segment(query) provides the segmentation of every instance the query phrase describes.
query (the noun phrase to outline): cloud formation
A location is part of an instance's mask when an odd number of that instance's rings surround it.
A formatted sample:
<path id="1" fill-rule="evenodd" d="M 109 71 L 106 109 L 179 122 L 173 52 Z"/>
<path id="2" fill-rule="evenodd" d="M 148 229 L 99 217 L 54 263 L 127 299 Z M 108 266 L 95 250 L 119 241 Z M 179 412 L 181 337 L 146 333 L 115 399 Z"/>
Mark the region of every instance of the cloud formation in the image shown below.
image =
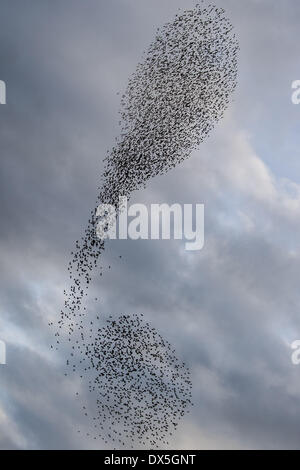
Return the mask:
<path id="1" fill-rule="evenodd" d="M 299 226 L 300 214 L 299 109 L 291 104 L 289 87 L 299 72 L 296 67 L 299 5 L 296 0 L 273 2 L 215 1 L 226 9 L 238 33 L 241 46 L 239 82 L 234 105 L 208 141 L 187 161 L 170 173 L 151 181 L 147 189 L 136 193 L 133 202 L 153 203 L 168 202 L 205 203 L 206 213 L 205 247 L 201 252 L 187 253 L 180 241 L 111 241 L 102 261 L 112 267 L 104 276 L 93 280 L 92 292 L 101 299 L 104 313 L 142 313 L 176 347 L 177 353 L 192 368 L 194 412 L 180 427 L 171 444 L 172 448 L 299 448 L 300 397 L 300 369 L 292 365 L 290 343 L 300 336 L 298 281 L 300 277 Z M 49 348 L 52 338 L 47 323 L 59 314 L 63 300 L 63 289 L 67 281 L 67 262 L 75 240 L 81 235 L 96 195 L 104 157 L 118 131 L 118 91 L 122 91 L 157 26 L 172 17 L 182 1 L 86 1 L 85 6 L 78 0 L 28 2 L 1 0 L 0 30 L 1 78 L 7 82 L 7 105 L 0 107 L 1 172 L 0 297 L 1 313 L 0 336 L 7 344 L 7 366 L 0 366 L 0 448 L 29 449 L 67 448 L 105 448 L 104 444 L 79 435 L 77 429 L 89 429 L 77 403 L 70 401 L 70 391 L 79 385 L 63 375 L 63 354 L 52 354 Z M 194 1 L 186 1 L 184 7 L 194 5 Z"/>

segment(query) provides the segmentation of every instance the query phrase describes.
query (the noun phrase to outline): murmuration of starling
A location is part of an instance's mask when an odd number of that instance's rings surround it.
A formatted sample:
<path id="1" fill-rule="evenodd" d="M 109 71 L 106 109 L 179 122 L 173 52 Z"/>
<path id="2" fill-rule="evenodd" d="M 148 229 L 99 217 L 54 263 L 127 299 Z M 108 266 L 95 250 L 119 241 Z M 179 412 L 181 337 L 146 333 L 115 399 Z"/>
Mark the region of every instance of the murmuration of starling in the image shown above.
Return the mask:
<path id="1" fill-rule="evenodd" d="M 237 83 L 237 58 L 239 46 L 231 24 L 222 8 L 201 3 L 194 8 L 178 14 L 175 19 L 157 30 L 155 37 L 131 78 L 121 100 L 120 120 L 121 132 L 112 150 L 107 154 L 96 204 L 93 210 L 83 237 L 76 242 L 68 268 L 71 286 L 65 293 L 65 304 L 55 328 L 55 344 L 52 348 L 68 350 L 67 370 L 80 378 L 94 398 L 92 409 L 83 408 L 84 413 L 91 421 L 89 437 L 96 440 L 103 439 L 106 444 L 119 448 L 139 446 L 143 448 L 164 448 L 191 404 L 191 379 L 188 367 L 179 361 L 173 348 L 141 315 L 121 315 L 104 319 L 99 312 L 96 321 L 90 321 L 88 309 L 82 306 L 104 248 L 104 241 L 97 238 L 95 229 L 97 221 L 96 209 L 100 203 L 113 204 L 119 213 L 119 196 L 125 196 L 129 199 L 132 192 L 144 187 L 149 179 L 165 173 L 190 156 L 209 134 L 223 115 L 228 106 Z"/>

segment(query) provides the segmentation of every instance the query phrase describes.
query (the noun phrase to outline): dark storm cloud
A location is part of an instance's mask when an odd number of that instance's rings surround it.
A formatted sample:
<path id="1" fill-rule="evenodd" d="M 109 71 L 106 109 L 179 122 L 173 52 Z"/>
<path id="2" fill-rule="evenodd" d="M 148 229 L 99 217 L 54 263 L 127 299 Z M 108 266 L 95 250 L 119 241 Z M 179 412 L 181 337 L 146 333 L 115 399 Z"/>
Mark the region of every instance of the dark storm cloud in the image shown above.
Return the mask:
<path id="1" fill-rule="evenodd" d="M 297 147 L 299 114 L 290 104 L 289 83 L 298 77 L 296 67 L 299 6 L 297 1 L 216 2 L 226 8 L 238 32 L 242 48 L 239 86 L 234 107 L 225 121 L 189 162 L 152 182 L 147 190 L 136 195 L 137 202 L 204 202 L 206 206 L 206 242 L 204 250 L 196 254 L 184 253 L 182 242 L 111 242 L 103 262 L 113 267 L 99 281 L 95 279 L 91 290 L 102 299 L 104 313 L 143 313 L 176 348 L 177 352 L 193 370 L 195 412 L 180 428 L 171 446 L 191 448 L 298 448 L 300 371 L 291 364 L 289 343 L 300 335 L 299 314 L 299 196 L 292 197 L 279 178 L 284 176 L 299 185 L 300 170 Z M 0 0 L 0 78 L 7 82 L 7 105 L 0 108 L 1 184 L 1 230 L 0 234 L 1 274 L 1 314 L 0 337 L 8 342 L 8 365 L 1 366 L 0 419 L 0 448 L 103 448 L 103 443 L 94 443 L 77 435 L 77 428 L 88 427 L 76 403 L 70 401 L 70 389 L 75 390 L 77 384 L 63 377 L 63 356 L 50 354 L 51 339 L 47 324 L 60 310 L 67 277 L 66 266 L 75 240 L 81 235 L 95 198 L 104 156 L 118 133 L 118 91 L 122 91 L 157 26 L 173 16 L 177 7 L 189 7 L 195 2 L 145 1 L 32 1 Z"/>

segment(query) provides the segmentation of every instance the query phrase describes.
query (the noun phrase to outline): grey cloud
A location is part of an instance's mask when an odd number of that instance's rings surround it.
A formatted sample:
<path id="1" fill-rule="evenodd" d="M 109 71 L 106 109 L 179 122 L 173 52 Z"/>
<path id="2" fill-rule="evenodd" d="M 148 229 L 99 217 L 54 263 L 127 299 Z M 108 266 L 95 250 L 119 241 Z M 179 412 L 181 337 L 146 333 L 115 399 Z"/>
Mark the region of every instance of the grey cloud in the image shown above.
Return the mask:
<path id="1" fill-rule="evenodd" d="M 291 364 L 289 343 L 299 336 L 299 257 L 297 208 L 288 211 L 280 189 L 279 178 L 285 177 L 299 185 L 300 168 L 297 149 L 299 113 L 290 103 L 289 83 L 298 77 L 296 67 L 299 7 L 297 0 L 271 2 L 220 0 L 219 4 L 228 9 L 241 41 L 240 78 L 234 104 L 226 118 L 190 160 L 170 173 L 150 182 L 148 188 L 134 196 L 133 202 L 204 202 L 206 207 L 206 242 L 204 250 L 196 254 L 184 253 L 182 242 L 109 242 L 102 264 L 111 266 L 100 279 L 96 273 L 90 296 L 102 298 L 101 313 L 143 313 L 176 348 L 177 353 L 190 365 L 194 379 L 194 411 L 182 425 L 170 446 L 209 448 L 299 448 L 299 370 Z M 67 283 L 66 265 L 75 240 L 80 237 L 96 197 L 103 159 L 118 132 L 118 96 L 151 39 L 156 26 L 168 20 L 179 7 L 191 6 L 196 2 L 162 1 L 85 1 L 17 1 L 1 0 L 0 31 L 1 79 L 7 80 L 8 104 L 0 109 L 1 172 L 1 219 L 0 248 L 2 268 L 0 278 L 2 323 L 0 333 L 8 343 L 8 365 L 1 367 L 0 418 L 0 448 L 104 448 L 103 442 L 93 442 L 85 435 L 89 427 L 72 395 L 76 377 L 64 378 L 63 355 L 51 354 L 49 347 L 53 338 L 47 320 L 58 315 L 63 301 L 62 291 Z M 256 166 L 251 174 L 252 184 L 238 186 L 240 172 L 253 168 L 248 147 L 274 178 L 276 199 L 270 202 Z M 233 145 L 240 131 L 248 136 L 244 146 Z M 99 308 L 90 300 L 91 315 Z M 78 427 L 83 430 L 82 438 L 77 432 Z M 237 176 L 227 170 L 237 169 Z"/>

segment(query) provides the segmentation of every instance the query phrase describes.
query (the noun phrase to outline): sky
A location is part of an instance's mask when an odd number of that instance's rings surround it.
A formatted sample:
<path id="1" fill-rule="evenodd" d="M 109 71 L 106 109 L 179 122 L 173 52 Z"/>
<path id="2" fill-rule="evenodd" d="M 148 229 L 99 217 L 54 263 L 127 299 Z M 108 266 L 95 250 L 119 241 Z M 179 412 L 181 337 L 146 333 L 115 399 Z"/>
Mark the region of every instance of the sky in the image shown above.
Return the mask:
<path id="1" fill-rule="evenodd" d="M 186 252 L 183 241 L 124 240 L 108 242 L 102 265 L 111 267 L 102 277 L 93 279 L 91 294 L 100 295 L 103 313 L 142 313 L 176 349 L 178 355 L 191 368 L 194 410 L 184 418 L 170 442 L 170 447 L 176 449 L 300 449 L 300 367 L 291 362 L 291 343 L 300 338 L 300 241 L 300 170 L 299 147 L 300 106 L 291 104 L 291 83 L 300 78 L 298 37 L 300 13 L 300 3 L 296 0 L 214 0 L 216 5 L 224 7 L 235 29 L 240 44 L 238 83 L 231 105 L 208 139 L 183 163 L 167 174 L 151 180 L 146 188 L 134 194 L 132 203 L 200 203 L 205 205 L 205 245 L 201 251 Z M 8 364 L 0 366 L 0 449 L 104 449 L 110 447 L 100 440 L 95 443 L 77 429 L 88 430 L 89 425 L 73 398 L 73 391 L 79 386 L 77 377 L 64 377 L 64 353 L 50 350 L 53 333 L 47 323 L 58 318 L 64 300 L 63 290 L 68 283 L 67 267 L 74 242 L 82 235 L 91 210 L 94 206 L 105 156 L 119 134 L 118 117 L 120 95 L 158 27 L 174 17 L 178 10 L 192 7 L 197 2 L 184 0 L 26 0 L 0 0 L 0 79 L 7 83 L 7 105 L 0 105 L 0 260 L 0 340 L 6 342 Z"/>

